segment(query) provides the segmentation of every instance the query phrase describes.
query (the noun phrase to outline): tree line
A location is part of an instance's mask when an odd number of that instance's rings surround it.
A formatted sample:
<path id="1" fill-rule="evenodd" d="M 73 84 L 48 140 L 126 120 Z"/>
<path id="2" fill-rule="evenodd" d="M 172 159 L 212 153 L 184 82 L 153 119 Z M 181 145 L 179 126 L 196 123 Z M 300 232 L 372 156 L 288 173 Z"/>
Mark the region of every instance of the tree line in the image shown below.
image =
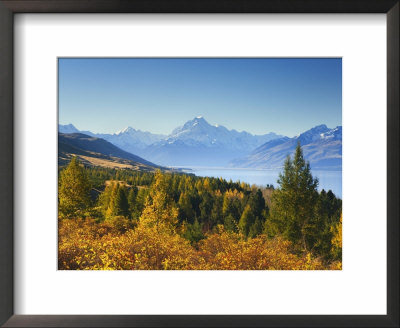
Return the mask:
<path id="1" fill-rule="evenodd" d="M 241 182 L 227 181 L 221 178 L 199 177 L 192 175 L 157 171 L 153 173 L 122 169 L 118 170 L 95 167 L 84 167 L 73 157 L 68 166 L 60 170 L 59 181 L 59 216 L 61 220 L 67 219 L 90 218 L 99 224 L 110 224 L 122 234 L 136 229 L 140 226 L 148 228 L 165 224 L 194 248 L 198 247 L 213 234 L 219 234 L 223 228 L 224 233 L 239 236 L 243 241 L 247 242 L 258 237 L 270 240 L 281 238 L 290 242 L 292 253 L 301 256 L 311 254 L 326 263 L 341 261 L 341 200 L 330 191 L 317 192 L 318 180 L 312 176 L 310 166 L 304 159 L 301 147 L 298 145 L 292 160 L 289 156 L 284 163 L 284 168 L 278 179 L 279 188 L 254 186 Z"/>

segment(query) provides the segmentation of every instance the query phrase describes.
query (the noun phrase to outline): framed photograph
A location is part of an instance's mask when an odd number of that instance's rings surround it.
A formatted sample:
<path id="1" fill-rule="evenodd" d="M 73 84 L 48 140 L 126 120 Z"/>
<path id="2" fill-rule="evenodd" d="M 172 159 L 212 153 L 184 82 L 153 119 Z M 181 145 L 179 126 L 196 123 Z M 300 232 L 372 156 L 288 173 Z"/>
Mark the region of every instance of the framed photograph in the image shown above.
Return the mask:
<path id="1" fill-rule="evenodd" d="M 398 257 L 399 185 L 399 1 L 283 1 L 177 2 L 103 1 L 78 2 L 62 1 L 0 1 L 1 127 L 1 219 L 0 322 L 4 327 L 32 326 L 207 326 L 326 327 L 330 326 L 399 327 Z"/>

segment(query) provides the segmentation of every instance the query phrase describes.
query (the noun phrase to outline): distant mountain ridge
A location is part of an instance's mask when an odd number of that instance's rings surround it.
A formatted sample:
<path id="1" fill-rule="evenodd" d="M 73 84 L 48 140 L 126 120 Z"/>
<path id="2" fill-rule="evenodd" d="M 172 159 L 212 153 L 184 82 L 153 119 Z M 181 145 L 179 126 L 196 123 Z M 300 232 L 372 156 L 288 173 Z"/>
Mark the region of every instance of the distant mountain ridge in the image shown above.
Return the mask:
<path id="1" fill-rule="evenodd" d="M 71 124 L 65 125 L 59 125 L 59 132 L 67 131 L 73 133 L 80 132 L 90 136 L 103 139 L 125 151 L 158 165 L 184 167 L 221 167 L 267 169 L 281 168 L 287 155 L 292 155 L 298 141 L 301 144 L 305 157 L 310 163 L 313 169 L 323 169 L 339 170 L 342 166 L 342 126 L 331 129 L 324 124 L 316 126 L 292 138 L 276 134 L 272 132 L 262 135 L 253 135 L 244 131 L 229 130 L 222 125 L 211 125 L 203 117 L 198 116 L 173 130 L 168 136 L 146 132 L 129 127 L 112 134 L 95 134 L 89 131 L 80 131 Z"/>
<path id="2" fill-rule="evenodd" d="M 122 130 L 112 134 L 97 133 L 93 133 L 90 131 L 81 131 L 71 124 L 65 125 L 59 125 L 59 132 L 62 133 L 78 133 L 78 132 L 95 137 L 101 138 L 128 152 L 135 154 L 139 154 L 149 145 L 166 137 L 165 135 L 159 134 L 153 134 L 149 132 L 145 131 L 137 130 L 131 127 L 128 127 Z"/>
<path id="3" fill-rule="evenodd" d="M 124 150 L 138 155 L 160 165 L 169 166 L 225 166 L 234 158 L 245 156 L 253 149 L 268 141 L 282 136 L 276 134 L 272 132 L 264 135 L 253 135 L 245 131 L 239 132 L 235 130 L 229 130 L 221 125 L 210 125 L 203 117 L 198 116 L 173 130 L 171 134 L 167 136 L 133 129 L 129 127 L 113 134 L 95 134 L 89 131 L 82 132 L 82 133 L 104 139 L 110 142 Z M 67 131 L 80 132 L 71 124 L 67 125 L 59 125 L 59 132 Z"/>
<path id="4" fill-rule="evenodd" d="M 153 170 L 160 167 L 140 157 L 125 151 L 117 147 L 106 140 L 80 133 L 58 133 L 58 146 L 59 164 L 62 165 L 68 163 L 72 156 L 76 156 L 80 158 L 81 161 L 87 164 L 97 166 L 120 167 L 126 167 L 149 170 Z"/>
<path id="5" fill-rule="evenodd" d="M 305 159 L 309 161 L 312 169 L 320 169 L 341 170 L 342 166 L 342 126 L 331 129 L 323 124 L 306 131 L 298 136 L 291 138 L 285 137 L 267 142 L 254 150 L 247 156 L 233 160 L 229 164 L 230 167 L 243 168 L 266 169 L 281 168 L 288 154 L 292 156 L 298 142 L 301 144 Z"/>

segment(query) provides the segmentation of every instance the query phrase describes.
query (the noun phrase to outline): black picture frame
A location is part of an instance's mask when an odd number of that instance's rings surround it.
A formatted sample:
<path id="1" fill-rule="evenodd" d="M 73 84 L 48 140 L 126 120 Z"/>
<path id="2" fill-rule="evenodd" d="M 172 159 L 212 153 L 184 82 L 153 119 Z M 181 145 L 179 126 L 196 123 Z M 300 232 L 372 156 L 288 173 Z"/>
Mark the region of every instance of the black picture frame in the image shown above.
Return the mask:
<path id="1" fill-rule="evenodd" d="M 187 327 L 316 327 L 399 327 L 399 170 L 399 38 L 399 0 L 196 0 L 18 0 L 0 0 L 0 195 L 0 323 L 6 327 L 159 327 L 164 326 Z M 293 315 L 289 316 L 271 315 L 232 316 L 228 315 L 197 315 L 193 316 L 181 315 L 119 315 L 115 316 L 81 315 L 14 315 L 13 278 L 13 209 L 14 205 L 13 184 L 14 168 L 13 156 L 14 152 L 13 135 L 19 131 L 13 125 L 13 18 L 15 13 L 385 13 L 387 17 L 387 315 Z"/>

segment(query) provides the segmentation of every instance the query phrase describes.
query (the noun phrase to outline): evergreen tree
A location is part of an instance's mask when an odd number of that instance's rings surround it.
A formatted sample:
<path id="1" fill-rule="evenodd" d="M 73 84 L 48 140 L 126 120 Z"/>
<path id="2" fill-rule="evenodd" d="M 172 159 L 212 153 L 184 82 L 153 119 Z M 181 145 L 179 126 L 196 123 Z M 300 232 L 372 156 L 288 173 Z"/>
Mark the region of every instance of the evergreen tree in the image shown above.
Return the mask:
<path id="1" fill-rule="evenodd" d="M 132 217 L 135 219 L 139 219 L 140 215 L 141 215 L 143 210 L 145 206 L 145 204 L 148 194 L 148 189 L 143 188 L 139 188 L 137 194 L 135 203 L 133 207 Z"/>
<path id="2" fill-rule="evenodd" d="M 188 239 L 191 243 L 195 243 L 205 238 L 205 237 L 202 231 L 202 227 L 198 220 L 196 218 L 193 224 L 188 223 L 185 227 L 185 231 L 183 235 L 185 237 L 184 238 Z"/>
<path id="3" fill-rule="evenodd" d="M 208 191 L 204 191 L 202 194 L 201 198 L 202 198 L 200 205 L 199 203 L 200 217 L 200 221 L 205 225 L 208 230 L 211 228 L 211 221 L 210 217 L 213 206 L 213 200 L 211 195 Z"/>
<path id="4" fill-rule="evenodd" d="M 61 171 L 60 175 L 58 196 L 59 198 L 59 216 L 69 218 L 76 217 L 84 217 L 86 211 L 91 205 L 90 193 L 91 187 L 84 168 L 80 164 L 76 157 L 73 157 L 67 167 Z"/>
<path id="5" fill-rule="evenodd" d="M 132 186 L 129 191 L 128 196 L 129 211 L 131 214 L 131 216 L 134 211 L 135 209 L 135 204 L 138 191 L 137 187 L 136 186 Z"/>
<path id="6" fill-rule="evenodd" d="M 223 217 L 222 212 L 223 200 L 222 196 L 215 196 L 213 207 L 210 215 L 212 226 L 214 226 L 218 224 L 223 224 Z"/>
<path id="7" fill-rule="evenodd" d="M 222 213 L 224 217 L 226 217 L 230 215 L 233 209 L 231 200 L 228 195 L 229 194 L 225 193 L 223 199 Z"/>
<path id="8" fill-rule="evenodd" d="M 265 202 L 265 200 L 260 189 L 257 189 L 257 191 L 251 193 L 248 201 L 247 204 L 249 204 L 253 212 L 254 216 L 261 218 L 266 207 Z"/>
<path id="9" fill-rule="evenodd" d="M 335 225 L 331 227 L 332 236 L 332 240 L 331 241 L 332 245 L 331 254 L 334 259 L 341 260 L 342 256 L 342 215 L 340 215 L 340 217 L 339 222 Z"/>
<path id="10" fill-rule="evenodd" d="M 228 215 L 224 220 L 224 227 L 226 231 L 231 232 L 238 232 L 238 227 L 235 219 L 232 215 Z"/>
<path id="11" fill-rule="evenodd" d="M 312 229 L 310 229 L 310 235 L 309 239 L 313 238 L 312 242 L 314 245 L 314 251 L 326 258 L 332 258 L 332 252 L 333 246 L 332 242 L 333 236 L 333 227 L 337 226 L 340 220 L 341 212 L 341 200 L 336 198 L 332 191 L 325 192 L 323 189 L 319 194 L 317 206 L 317 214 L 312 223 L 313 223 Z"/>
<path id="12" fill-rule="evenodd" d="M 262 233 L 263 231 L 263 223 L 261 219 L 257 217 L 256 220 L 252 226 L 250 227 L 248 236 L 249 238 L 253 238 Z"/>
<path id="13" fill-rule="evenodd" d="M 126 194 L 126 190 L 124 186 L 120 186 L 117 190 L 117 191 L 113 200 L 113 207 L 112 216 L 119 216 L 128 217 L 129 215 L 129 207 L 128 200 Z"/>
<path id="14" fill-rule="evenodd" d="M 241 233 L 246 237 L 248 236 L 250 228 L 254 223 L 256 218 L 255 217 L 253 211 L 253 209 L 249 206 L 251 205 L 246 205 L 246 206 L 240 218 L 238 226 Z"/>
<path id="15" fill-rule="evenodd" d="M 119 192 L 120 186 L 119 182 L 118 181 L 116 182 L 112 182 L 111 187 L 111 192 L 109 198 L 108 206 L 106 210 L 105 215 L 106 219 L 109 219 L 115 216 L 117 212 L 117 209 L 115 208 L 116 204 L 115 200 Z"/>
<path id="16" fill-rule="evenodd" d="M 158 169 L 155 174 L 154 181 L 149 194 L 146 200 L 145 207 L 141 215 L 140 220 L 141 223 L 148 226 L 155 226 L 157 230 L 161 229 L 174 230 L 178 221 L 178 209 L 172 197 L 169 192 L 170 180 L 167 174 L 164 174 Z"/>
<path id="17" fill-rule="evenodd" d="M 180 221 L 184 220 L 190 222 L 190 223 L 194 222 L 195 214 L 194 210 L 193 209 L 191 200 L 190 195 L 186 192 L 182 192 L 179 199 L 178 203 L 179 209 L 179 217 Z"/>
<path id="18" fill-rule="evenodd" d="M 105 189 L 100 195 L 98 199 L 98 205 L 100 208 L 102 212 L 104 218 L 107 217 L 107 211 L 110 205 L 112 192 L 114 187 L 114 185 L 113 183 L 106 186 Z"/>
<path id="19" fill-rule="evenodd" d="M 294 243 L 298 245 L 304 250 L 308 251 L 313 248 L 312 237 L 313 224 L 316 214 L 316 207 L 318 199 L 318 191 L 317 193 L 318 180 L 312 177 L 310 166 L 304 159 L 300 143 L 298 143 L 296 149 L 293 162 L 288 155 L 284 165 L 284 172 L 279 175 L 278 183 L 280 184 L 280 188 L 276 190 L 273 195 L 273 206 L 271 215 L 274 223 L 277 225 L 277 230 Z"/>

